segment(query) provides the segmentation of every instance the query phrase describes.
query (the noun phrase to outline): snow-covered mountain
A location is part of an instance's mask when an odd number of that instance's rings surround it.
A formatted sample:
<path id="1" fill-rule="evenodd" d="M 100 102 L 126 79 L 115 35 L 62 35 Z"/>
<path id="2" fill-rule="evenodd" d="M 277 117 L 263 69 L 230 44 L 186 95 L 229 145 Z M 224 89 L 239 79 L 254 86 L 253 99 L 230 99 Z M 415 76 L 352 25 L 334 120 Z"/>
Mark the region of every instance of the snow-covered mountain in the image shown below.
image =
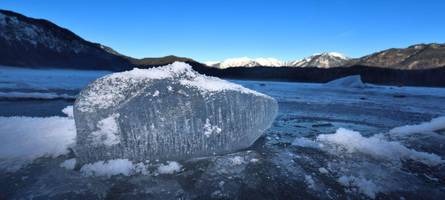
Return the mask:
<path id="1" fill-rule="evenodd" d="M 218 61 L 213 61 L 205 62 L 206 65 L 222 69 L 233 67 L 252 67 L 261 66 L 276 67 L 283 66 L 284 62 L 274 58 L 256 58 L 254 59 L 246 57 L 243 57 L 239 58 L 230 58 L 220 62 Z"/>
<path id="2" fill-rule="evenodd" d="M 316 67 L 325 68 L 341 66 L 347 63 L 350 59 L 342 54 L 334 52 L 315 54 L 309 57 L 305 58 L 301 60 L 291 61 L 281 61 L 277 59 L 273 58 L 258 58 L 254 59 L 246 57 L 236 58 L 231 58 L 220 62 L 218 61 L 213 61 L 205 62 L 206 65 L 222 69 L 233 67 L 254 67 L 258 66 L 279 67 L 283 66 L 298 67 Z"/>
<path id="3" fill-rule="evenodd" d="M 343 66 L 348 63 L 348 61 L 351 59 L 347 57 L 340 53 L 334 52 L 328 52 L 330 53 L 325 53 L 315 54 L 301 60 L 289 62 L 287 66 L 302 67 L 312 67 L 327 68 L 334 67 Z"/>

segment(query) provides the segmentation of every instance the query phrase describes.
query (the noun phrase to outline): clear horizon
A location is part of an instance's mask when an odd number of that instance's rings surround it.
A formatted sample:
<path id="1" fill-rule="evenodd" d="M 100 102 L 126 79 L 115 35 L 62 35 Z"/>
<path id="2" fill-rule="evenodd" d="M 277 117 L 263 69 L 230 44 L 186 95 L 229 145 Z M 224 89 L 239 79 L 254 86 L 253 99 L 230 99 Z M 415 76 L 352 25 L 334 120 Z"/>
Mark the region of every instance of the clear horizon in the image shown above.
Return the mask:
<path id="1" fill-rule="evenodd" d="M 123 54 L 137 58 L 173 55 L 192 58 L 198 61 L 220 61 L 228 58 L 247 57 L 253 58 L 270 57 L 282 60 L 297 60 L 320 52 L 339 52 L 350 57 L 358 57 L 389 48 L 401 48 L 420 43 L 443 43 L 445 39 L 445 26 L 441 26 L 445 17 L 443 13 L 445 2 L 435 0 L 423 1 L 420 5 L 416 0 L 372 1 L 334 0 L 328 1 L 317 0 L 300 2 L 290 1 L 200 1 L 196 0 L 184 1 L 128 1 L 124 4 L 106 1 L 67 1 L 44 0 L 27 4 L 22 1 L 0 1 L 0 8 L 20 13 L 29 17 L 47 19 L 60 26 L 68 29 L 87 40 L 100 43 L 110 47 Z"/>

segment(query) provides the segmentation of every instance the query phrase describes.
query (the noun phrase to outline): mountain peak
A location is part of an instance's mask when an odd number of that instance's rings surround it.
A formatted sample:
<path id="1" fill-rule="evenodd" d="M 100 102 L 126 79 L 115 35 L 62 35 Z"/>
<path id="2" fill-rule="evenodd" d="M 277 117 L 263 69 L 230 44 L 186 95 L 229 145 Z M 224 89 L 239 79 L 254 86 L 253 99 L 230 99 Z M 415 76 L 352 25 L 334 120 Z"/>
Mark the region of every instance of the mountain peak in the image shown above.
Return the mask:
<path id="1" fill-rule="evenodd" d="M 315 67 L 326 68 L 342 66 L 346 64 L 350 59 L 346 56 L 340 53 L 336 52 L 326 52 L 322 53 L 319 53 L 300 60 L 290 62 L 288 66 L 301 67 Z"/>
<path id="2" fill-rule="evenodd" d="M 342 59 L 349 59 L 348 57 L 341 53 L 335 52 L 322 52 L 324 53 L 320 53 L 317 55 L 323 56 L 336 57 Z"/>

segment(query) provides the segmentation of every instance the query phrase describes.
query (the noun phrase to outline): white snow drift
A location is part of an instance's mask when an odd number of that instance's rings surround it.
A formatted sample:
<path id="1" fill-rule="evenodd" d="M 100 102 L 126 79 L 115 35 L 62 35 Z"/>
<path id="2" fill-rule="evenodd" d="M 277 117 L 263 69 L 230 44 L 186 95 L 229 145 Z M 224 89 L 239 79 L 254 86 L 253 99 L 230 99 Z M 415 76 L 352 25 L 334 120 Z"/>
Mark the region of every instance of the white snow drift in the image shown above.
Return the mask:
<path id="1" fill-rule="evenodd" d="M 11 171 L 15 171 L 25 164 L 26 164 L 39 157 L 45 156 L 54 157 L 68 153 L 68 147 L 74 143 L 76 132 L 73 118 L 63 117 L 46 117 L 42 118 L 32 117 L 0 117 L 0 141 L 3 143 L 0 146 L 0 169 Z"/>
<path id="2" fill-rule="evenodd" d="M 433 166 L 445 163 L 445 161 L 439 156 L 435 154 L 424 152 L 420 152 L 413 149 L 409 149 L 399 142 L 386 140 L 381 134 L 377 134 L 370 137 L 364 137 L 358 132 L 342 128 L 340 128 L 333 134 L 324 134 L 318 135 L 315 141 L 304 138 L 296 138 L 292 145 L 310 148 L 319 148 L 323 150 L 337 154 L 341 154 L 342 150 L 348 153 L 359 153 L 367 155 L 377 159 L 384 160 L 395 163 L 401 163 L 399 161 L 411 159 L 428 165 Z"/>
<path id="3" fill-rule="evenodd" d="M 88 176 L 105 176 L 110 177 L 114 175 L 121 175 L 128 176 L 134 173 L 135 169 L 136 170 L 135 166 L 132 162 L 127 159 L 114 159 L 116 160 L 100 161 L 90 164 L 86 164 L 82 166 L 81 170 L 80 170 L 83 175 Z"/>
<path id="4" fill-rule="evenodd" d="M 334 80 L 324 84 L 324 85 L 329 87 L 346 88 L 364 88 L 368 86 L 366 84 L 362 82 L 361 77 L 360 75 L 351 75 L 353 76 L 348 76 Z"/>
<path id="5" fill-rule="evenodd" d="M 444 163 L 440 156 L 433 154 L 424 152 L 420 152 L 406 147 L 400 143 L 395 141 L 388 141 L 384 139 L 378 134 L 367 138 L 362 136 L 359 132 L 354 131 L 342 128 L 339 128 L 335 134 L 322 134 L 317 137 L 317 141 L 327 144 L 334 145 L 343 149 L 350 153 L 357 152 L 365 154 L 373 157 L 377 159 L 381 159 L 395 162 L 399 162 L 402 160 L 412 159 L 423 163 L 432 166 Z"/>
<path id="6" fill-rule="evenodd" d="M 441 117 L 435 118 L 433 119 L 429 122 L 425 122 L 415 125 L 408 125 L 395 128 L 389 131 L 391 132 L 389 133 L 396 134 L 404 134 L 423 133 L 432 132 L 445 129 L 445 115 Z"/>

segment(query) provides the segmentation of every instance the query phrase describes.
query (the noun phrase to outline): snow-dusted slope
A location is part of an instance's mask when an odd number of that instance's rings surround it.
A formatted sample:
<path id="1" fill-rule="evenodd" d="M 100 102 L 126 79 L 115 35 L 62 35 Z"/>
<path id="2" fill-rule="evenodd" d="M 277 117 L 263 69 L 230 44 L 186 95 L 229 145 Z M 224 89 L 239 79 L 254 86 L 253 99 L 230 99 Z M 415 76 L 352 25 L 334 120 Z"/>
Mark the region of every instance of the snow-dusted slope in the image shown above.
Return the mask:
<path id="1" fill-rule="evenodd" d="M 278 67 L 284 66 L 299 67 L 318 67 L 325 68 L 341 66 L 345 64 L 349 61 L 349 58 L 340 53 L 332 52 L 327 53 L 315 54 L 309 57 L 305 58 L 301 60 L 291 61 L 283 61 L 273 58 L 258 58 L 254 59 L 246 57 L 234 58 L 230 58 L 220 62 L 218 61 L 211 61 L 205 62 L 206 65 L 222 69 L 233 67 L 255 67 L 259 66 Z"/>
<path id="2" fill-rule="evenodd" d="M 305 58 L 301 60 L 289 62 L 287 66 L 304 67 L 315 67 L 326 68 L 342 66 L 348 62 L 349 60 L 350 59 L 342 54 L 335 52 L 328 52 L 330 53 L 325 53 L 315 54 L 309 57 Z"/>

